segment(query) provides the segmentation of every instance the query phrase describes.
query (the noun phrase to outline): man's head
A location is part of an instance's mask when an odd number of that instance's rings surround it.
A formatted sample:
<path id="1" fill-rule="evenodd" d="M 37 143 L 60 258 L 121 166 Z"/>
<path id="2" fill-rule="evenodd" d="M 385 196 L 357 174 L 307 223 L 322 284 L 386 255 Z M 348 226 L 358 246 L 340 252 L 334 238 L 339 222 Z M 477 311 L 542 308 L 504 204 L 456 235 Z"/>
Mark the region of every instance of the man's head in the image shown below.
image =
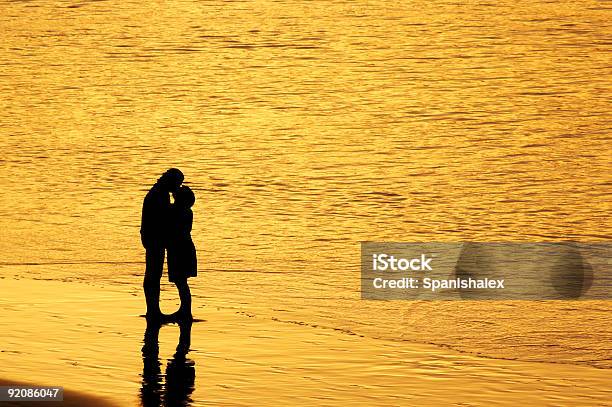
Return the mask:
<path id="1" fill-rule="evenodd" d="M 184 175 L 179 169 L 175 168 L 170 168 L 158 179 L 158 183 L 170 192 L 174 192 L 178 190 L 184 179 Z"/>

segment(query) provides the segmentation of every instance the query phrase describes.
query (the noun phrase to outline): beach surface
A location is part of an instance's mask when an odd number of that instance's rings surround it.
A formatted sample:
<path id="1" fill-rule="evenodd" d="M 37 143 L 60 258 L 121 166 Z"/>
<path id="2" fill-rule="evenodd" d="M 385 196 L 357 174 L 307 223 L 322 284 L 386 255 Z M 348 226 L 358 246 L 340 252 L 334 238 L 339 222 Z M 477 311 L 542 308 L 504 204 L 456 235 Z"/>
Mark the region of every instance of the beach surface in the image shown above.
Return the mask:
<path id="1" fill-rule="evenodd" d="M 349 331 L 255 315 L 228 304 L 224 307 L 196 303 L 193 311 L 197 320 L 192 324 L 190 352 L 182 359 L 175 354 L 179 339 L 179 327 L 175 324 L 164 325 L 159 331 L 159 359 L 153 361 L 142 352 L 146 321 L 141 316 L 144 299 L 111 286 L 27 279 L 1 278 L 2 306 L 0 356 L 4 379 L 48 386 L 60 386 L 123 406 L 138 405 L 148 406 L 163 405 L 161 399 L 178 398 L 192 406 L 215 405 L 235 406 L 258 405 L 381 405 L 431 405 L 486 406 L 546 405 L 597 406 L 610 405 L 609 369 L 558 363 L 544 363 L 483 358 L 429 345 L 372 338 Z"/>

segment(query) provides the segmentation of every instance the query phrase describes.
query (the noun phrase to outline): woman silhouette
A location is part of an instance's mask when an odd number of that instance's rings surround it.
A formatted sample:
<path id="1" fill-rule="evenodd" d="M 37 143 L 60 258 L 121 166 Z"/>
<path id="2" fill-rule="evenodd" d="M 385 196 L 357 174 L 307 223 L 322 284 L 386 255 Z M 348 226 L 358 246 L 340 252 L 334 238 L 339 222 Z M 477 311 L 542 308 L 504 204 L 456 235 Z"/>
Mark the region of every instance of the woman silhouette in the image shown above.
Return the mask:
<path id="1" fill-rule="evenodd" d="M 168 261 L 168 271 L 169 281 L 175 283 L 178 289 L 181 303 L 178 311 L 171 315 L 171 319 L 184 320 L 192 320 L 191 307 L 191 295 L 187 280 L 190 277 L 195 277 L 197 274 L 197 263 L 196 250 L 190 235 L 192 227 L 193 215 L 191 208 L 195 202 L 195 196 L 191 189 L 185 185 L 173 192 L 174 201 L 170 209 L 170 218 L 169 237 L 167 249 Z"/>

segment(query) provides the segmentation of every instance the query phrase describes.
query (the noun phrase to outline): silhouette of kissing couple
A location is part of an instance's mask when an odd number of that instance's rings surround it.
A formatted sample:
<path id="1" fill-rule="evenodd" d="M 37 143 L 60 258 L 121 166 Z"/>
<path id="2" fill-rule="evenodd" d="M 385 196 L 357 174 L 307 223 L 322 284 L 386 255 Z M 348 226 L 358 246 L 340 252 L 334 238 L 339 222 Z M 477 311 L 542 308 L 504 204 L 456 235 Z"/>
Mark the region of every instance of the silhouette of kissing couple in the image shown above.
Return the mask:
<path id="1" fill-rule="evenodd" d="M 146 266 L 143 286 L 145 295 L 147 309 L 146 316 L 148 322 L 171 322 L 192 321 L 191 306 L 191 295 L 187 280 L 197 275 L 197 261 L 196 250 L 191 237 L 193 214 L 191 208 L 195 202 L 195 195 L 189 187 L 182 184 L 185 178 L 181 171 L 175 168 L 171 168 L 164 173 L 150 189 L 144 199 L 142 210 L 141 227 L 141 240 L 146 252 Z M 176 285 L 180 298 L 180 309 L 171 315 L 164 315 L 161 311 L 159 302 L 160 298 L 160 282 L 163 271 L 164 260 L 167 254 L 167 269 L 169 281 Z M 170 193 L 174 198 L 171 204 Z"/>

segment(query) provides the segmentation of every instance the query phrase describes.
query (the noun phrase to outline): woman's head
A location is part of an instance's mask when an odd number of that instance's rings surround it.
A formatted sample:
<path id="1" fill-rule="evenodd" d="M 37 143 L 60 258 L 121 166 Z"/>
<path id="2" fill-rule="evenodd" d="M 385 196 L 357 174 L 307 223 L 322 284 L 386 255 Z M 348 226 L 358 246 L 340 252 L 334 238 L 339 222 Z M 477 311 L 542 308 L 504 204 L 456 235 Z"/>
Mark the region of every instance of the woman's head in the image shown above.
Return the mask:
<path id="1" fill-rule="evenodd" d="M 173 193 L 175 206 L 176 205 L 189 208 L 193 206 L 195 202 L 195 196 L 192 190 L 188 186 L 184 186 L 184 185 L 179 188 Z"/>

